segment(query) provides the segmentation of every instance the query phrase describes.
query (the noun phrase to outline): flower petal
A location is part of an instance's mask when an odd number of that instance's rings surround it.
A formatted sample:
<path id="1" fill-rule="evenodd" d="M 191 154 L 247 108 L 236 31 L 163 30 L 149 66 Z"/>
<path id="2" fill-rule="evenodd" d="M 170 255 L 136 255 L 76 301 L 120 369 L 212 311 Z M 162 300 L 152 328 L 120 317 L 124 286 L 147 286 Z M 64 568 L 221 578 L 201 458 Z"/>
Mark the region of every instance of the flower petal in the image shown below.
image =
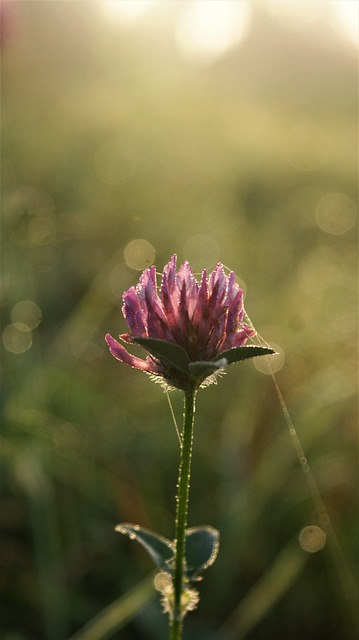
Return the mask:
<path id="1" fill-rule="evenodd" d="M 172 256 L 172 257 L 168 264 L 164 268 L 162 277 L 160 294 L 163 308 L 167 318 L 168 323 L 171 328 L 175 325 L 178 315 L 177 305 L 176 277 L 176 256 Z"/>
<path id="2" fill-rule="evenodd" d="M 142 307 L 135 287 L 131 287 L 128 291 L 124 293 L 123 298 L 124 303 L 122 311 L 128 325 L 134 336 L 142 336 L 144 337 L 148 335 L 147 314 L 147 308 L 145 311 Z"/>
<path id="3" fill-rule="evenodd" d="M 159 373 L 158 367 L 156 365 L 150 358 L 143 360 L 139 358 L 132 355 L 109 334 L 106 334 L 105 339 L 109 347 L 111 353 L 115 358 L 128 365 L 134 368 L 151 373 Z"/>

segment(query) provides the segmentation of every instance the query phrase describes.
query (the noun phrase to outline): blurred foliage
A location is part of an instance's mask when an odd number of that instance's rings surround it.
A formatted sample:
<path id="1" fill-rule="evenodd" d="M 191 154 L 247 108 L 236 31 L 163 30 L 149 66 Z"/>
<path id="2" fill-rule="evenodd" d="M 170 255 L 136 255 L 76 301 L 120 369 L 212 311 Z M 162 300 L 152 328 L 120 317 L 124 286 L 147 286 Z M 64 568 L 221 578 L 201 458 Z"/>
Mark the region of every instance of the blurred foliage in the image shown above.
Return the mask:
<path id="1" fill-rule="evenodd" d="M 338 42 L 326 29 L 298 30 L 281 25 L 256 1 L 249 36 L 236 48 L 209 64 L 194 64 L 180 54 L 173 34 L 182 2 L 160 2 L 139 22 L 127 26 L 100 13 L 99 2 L 36 1 L 2 2 L 2 151 L 3 161 L 2 336 L 3 340 L 1 546 L 2 637 L 7 640 L 65 640 L 118 598 L 133 618 L 121 632 L 118 613 L 115 637 L 125 640 L 159 640 L 167 637 L 167 622 L 156 598 L 144 597 L 142 580 L 153 568 L 145 552 L 113 531 L 119 521 L 135 522 L 172 538 L 178 444 L 165 395 L 147 377 L 116 362 L 109 354 L 102 336 L 126 330 L 120 311 L 122 291 L 137 282 L 139 271 L 155 259 L 159 270 L 174 252 L 200 270 L 221 261 L 235 271 L 247 289 L 247 310 L 260 333 L 285 353 L 285 363 L 277 377 L 338 536 L 345 560 L 354 574 L 357 563 L 356 361 L 353 352 L 356 324 L 356 236 L 353 217 L 357 198 L 356 55 L 351 45 Z M 318 520 L 270 379 L 248 362 L 232 368 L 218 386 L 201 392 L 198 399 L 189 526 L 209 524 L 221 530 L 221 553 L 202 584 L 199 608 L 187 618 L 186 638 L 210 640 L 292 638 L 327 639 L 354 637 L 350 609 L 328 546 L 316 555 L 303 552 L 297 543 L 301 528 Z M 179 422 L 183 408 L 180 393 L 170 394 Z"/>

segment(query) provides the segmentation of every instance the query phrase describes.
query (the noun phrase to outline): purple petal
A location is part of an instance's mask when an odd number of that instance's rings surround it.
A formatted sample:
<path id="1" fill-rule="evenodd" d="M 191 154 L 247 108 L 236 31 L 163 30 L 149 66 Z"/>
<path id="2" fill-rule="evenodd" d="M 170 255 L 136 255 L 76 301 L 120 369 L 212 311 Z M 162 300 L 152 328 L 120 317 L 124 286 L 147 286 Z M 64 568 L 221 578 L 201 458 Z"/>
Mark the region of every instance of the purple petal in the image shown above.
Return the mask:
<path id="1" fill-rule="evenodd" d="M 192 322 L 194 326 L 200 328 L 201 324 L 204 320 L 205 314 L 208 318 L 207 310 L 208 302 L 208 293 L 207 272 L 205 269 L 202 273 L 201 283 L 198 292 L 197 299 L 193 315 Z"/>
<path id="2" fill-rule="evenodd" d="M 227 284 L 227 280 L 222 264 L 218 263 L 216 267 L 211 274 L 209 280 L 209 290 L 212 295 L 216 289 L 216 298 L 223 299 L 226 290 Z"/>
<path id="3" fill-rule="evenodd" d="M 181 267 L 178 275 L 181 277 L 181 292 L 185 286 L 186 313 L 190 319 L 193 315 L 194 311 L 198 294 L 198 284 L 194 276 L 191 268 L 186 261 Z"/>
<path id="4" fill-rule="evenodd" d="M 233 301 L 228 305 L 228 312 L 226 328 L 226 333 L 229 337 L 231 334 L 235 334 L 243 318 L 244 312 L 242 301 L 243 297 L 242 291 L 238 288 L 237 294 Z"/>
<path id="5" fill-rule="evenodd" d="M 164 311 L 162 303 L 158 295 L 156 283 L 156 273 L 154 265 L 147 272 L 141 284 L 144 289 L 144 299 L 147 311 L 147 325 L 149 337 L 172 341 L 174 341 L 174 339 L 169 326 L 168 325 L 168 320 Z"/>
<path id="6" fill-rule="evenodd" d="M 174 255 L 164 269 L 161 284 L 161 290 L 160 294 L 163 308 L 167 318 L 170 327 L 174 326 L 177 318 L 177 308 L 178 306 L 176 296 L 177 298 L 176 283 L 175 284 L 176 276 L 176 256 Z"/>
<path id="7" fill-rule="evenodd" d="M 132 355 L 109 334 L 106 334 L 105 339 L 109 347 L 111 353 L 115 358 L 128 365 L 134 368 L 151 373 L 157 373 L 158 370 L 154 362 L 150 359 L 143 360 Z"/>
<path id="8" fill-rule="evenodd" d="M 221 352 L 231 348 L 241 346 L 245 344 L 248 339 L 256 335 L 256 331 L 250 327 L 245 323 L 238 325 L 237 330 L 227 335 L 225 340 L 221 346 Z"/>
<path id="9" fill-rule="evenodd" d="M 227 320 L 228 308 L 223 308 L 221 314 L 213 325 L 211 332 L 210 337 L 208 344 L 209 355 L 209 359 L 218 353 L 224 340 L 225 334 L 225 327 Z"/>
<path id="10" fill-rule="evenodd" d="M 147 317 L 147 310 L 142 308 L 136 289 L 132 286 L 128 291 L 124 293 L 123 298 L 124 303 L 122 308 L 123 314 L 130 329 L 135 336 L 140 336 L 144 337 L 148 336 Z"/>
<path id="11" fill-rule="evenodd" d="M 233 301 L 235 298 L 239 290 L 242 293 L 238 284 L 236 284 L 235 279 L 235 274 L 232 270 L 229 275 L 228 279 L 227 290 L 227 294 L 225 304 L 230 305 Z"/>
<path id="12" fill-rule="evenodd" d="M 176 275 L 176 262 L 177 258 L 174 254 L 168 263 L 164 268 L 163 273 L 161 286 L 161 290 L 165 286 L 167 290 L 168 295 L 171 295 L 174 291 L 175 287 Z"/>

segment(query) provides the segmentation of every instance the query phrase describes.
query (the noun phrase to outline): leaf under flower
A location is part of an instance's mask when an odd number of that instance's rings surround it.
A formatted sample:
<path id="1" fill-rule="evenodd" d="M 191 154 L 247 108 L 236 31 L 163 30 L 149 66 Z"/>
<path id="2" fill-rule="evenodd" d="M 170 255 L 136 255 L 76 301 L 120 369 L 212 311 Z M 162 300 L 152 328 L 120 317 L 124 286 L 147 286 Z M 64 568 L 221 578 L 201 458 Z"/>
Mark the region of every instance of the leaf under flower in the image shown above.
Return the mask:
<path id="1" fill-rule="evenodd" d="M 159 339 L 140 337 L 133 337 L 131 342 L 138 344 L 148 351 L 151 355 L 183 373 L 188 374 L 188 366 L 190 362 L 189 357 L 185 350 L 179 345 L 174 343 Z"/>
<path id="2" fill-rule="evenodd" d="M 246 346 L 242 346 L 230 349 L 219 354 L 219 355 L 216 361 L 217 362 L 222 359 L 226 359 L 228 364 L 234 363 L 250 358 L 260 356 L 269 355 L 273 355 L 277 353 L 271 348 L 257 346 L 253 345 L 248 345 Z"/>
<path id="3" fill-rule="evenodd" d="M 221 358 L 217 361 L 201 361 L 191 362 L 188 367 L 190 374 L 197 378 L 201 376 L 207 376 L 211 375 L 226 365 L 227 361 Z"/>

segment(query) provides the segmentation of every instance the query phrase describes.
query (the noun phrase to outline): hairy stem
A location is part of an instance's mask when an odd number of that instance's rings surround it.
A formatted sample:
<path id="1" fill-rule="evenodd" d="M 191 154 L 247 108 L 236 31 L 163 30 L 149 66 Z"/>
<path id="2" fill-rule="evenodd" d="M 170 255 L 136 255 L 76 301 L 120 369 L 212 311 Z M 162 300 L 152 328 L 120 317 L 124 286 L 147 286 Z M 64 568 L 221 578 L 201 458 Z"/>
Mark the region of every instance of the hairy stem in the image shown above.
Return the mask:
<path id="1" fill-rule="evenodd" d="M 176 547 L 175 562 L 174 585 L 174 604 L 173 617 L 170 624 L 170 640 L 179 640 L 182 638 L 183 619 L 183 613 L 181 610 L 181 596 L 183 589 L 183 584 L 185 561 L 185 531 L 187 523 L 191 464 L 193 441 L 193 434 L 195 403 L 196 392 L 193 388 L 185 392 L 184 417 L 181 445 L 177 500 L 176 515 Z"/>

